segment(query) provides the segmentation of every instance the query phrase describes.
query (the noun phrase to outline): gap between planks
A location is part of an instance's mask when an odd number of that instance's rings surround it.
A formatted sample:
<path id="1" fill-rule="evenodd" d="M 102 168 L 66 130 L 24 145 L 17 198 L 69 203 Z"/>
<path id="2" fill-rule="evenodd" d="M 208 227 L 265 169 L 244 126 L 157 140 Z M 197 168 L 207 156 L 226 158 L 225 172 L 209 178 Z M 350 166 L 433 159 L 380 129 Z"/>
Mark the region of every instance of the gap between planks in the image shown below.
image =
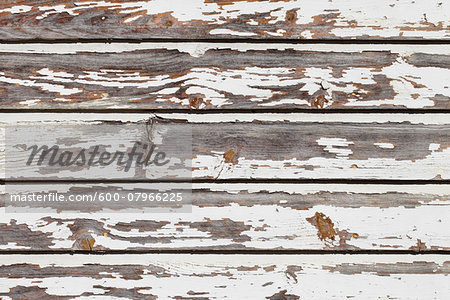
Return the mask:
<path id="1" fill-rule="evenodd" d="M 359 113 L 339 113 L 329 114 L 328 111 L 314 114 L 308 113 L 243 113 L 237 112 L 232 114 L 212 113 L 205 114 L 201 113 L 136 113 L 122 113 L 118 114 L 102 113 L 70 113 L 66 111 L 65 112 L 56 114 L 52 113 L 41 112 L 29 114 L 17 113 L 0 113 L 0 126 L 4 124 L 12 125 L 21 122 L 55 122 L 59 123 L 68 122 L 88 122 L 105 121 L 136 122 L 148 121 L 151 118 L 170 120 L 185 121 L 189 123 L 228 123 L 232 122 L 251 123 L 256 121 L 267 122 L 277 122 L 326 123 L 333 122 L 352 123 L 401 123 L 406 122 L 412 124 L 437 125 L 445 125 L 450 123 L 449 114 L 444 113 L 424 114 L 394 113 L 379 113 L 375 114 Z"/>
<path id="2" fill-rule="evenodd" d="M 378 40 L 374 39 L 357 40 L 353 39 L 319 39 L 315 40 L 293 39 L 261 39 L 257 40 L 253 39 L 235 39 L 231 38 L 227 39 L 203 39 L 151 38 L 136 39 L 124 38 L 106 38 L 90 39 L 86 38 L 84 39 L 60 39 L 56 40 L 48 39 L 36 39 L 10 40 L 0 39 L 0 45 L 13 45 L 18 44 L 22 45 L 33 44 L 92 44 L 96 43 L 115 44 L 121 44 L 162 43 L 206 43 L 221 44 L 225 43 L 234 44 L 244 43 L 257 44 L 281 44 L 304 45 L 320 45 L 324 44 L 341 45 L 426 45 L 450 45 L 450 40 L 438 39 L 421 40 L 419 39 L 392 39 L 394 38 Z"/>
<path id="3" fill-rule="evenodd" d="M 305 256 L 328 255 L 368 255 L 372 256 L 383 255 L 403 255 L 419 257 L 432 255 L 439 256 L 450 256 L 450 250 L 429 250 L 425 251 L 421 250 L 338 250 L 281 250 L 263 249 L 245 250 L 241 249 L 229 250 L 218 250 L 214 249 L 206 250 L 164 249 L 160 250 L 156 249 L 128 249 L 126 250 L 0 250 L 0 256 L 7 255 L 94 255 L 101 256 L 106 255 L 110 255 L 165 254 L 177 254 L 200 255 L 269 255 L 273 256 L 278 255 L 284 255 L 295 256 L 300 255 Z"/>
<path id="4" fill-rule="evenodd" d="M 432 114 L 450 114 L 450 109 L 412 109 L 404 108 L 394 109 L 390 108 L 382 109 L 347 109 L 337 108 L 319 109 L 315 110 L 298 108 L 286 109 L 269 108 L 241 109 L 211 109 L 207 110 L 185 109 L 120 109 L 116 108 L 100 109 L 85 109 L 81 108 L 75 109 L 4 109 L 0 108 L 0 114 L 22 114 L 51 113 L 58 114 L 62 113 L 73 114 L 141 114 L 146 113 L 155 115 L 162 114 L 180 114 L 203 115 L 220 114 L 231 115 L 236 113 L 245 115 L 264 114 L 287 114 L 300 113 L 316 115 L 321 114 L 413 114 L 417 115 Z"/>
<path id="5" fill-rule="evenodd" d="M 325 179 L 321 178 L 315 179 L 281 179 L 277 178 L 269 179 L 259 179 L 255 178 L 241 179 L 206 179 L 194 178 L 190 180 L 177 179 L 165 180 L 125 179 L 97 179 L 72 179 L 68 180 L 34 179 L 19 180 L 13 179 L 0 179 L 0 186 L 19 183 L 28 184 L 57 184 L 84 183 L 103 184 L 126 183 L 173 183 L 212 184 L 287 184 L 291 185 L 300 184 L 329 184 L 346 185 L 350 184 L 355 185 L 404 185 L 421 185 L 425 186 L 430 185 L 446 185 L 450 184 L 450 179 L 428 180 L 374 179 Z"/>

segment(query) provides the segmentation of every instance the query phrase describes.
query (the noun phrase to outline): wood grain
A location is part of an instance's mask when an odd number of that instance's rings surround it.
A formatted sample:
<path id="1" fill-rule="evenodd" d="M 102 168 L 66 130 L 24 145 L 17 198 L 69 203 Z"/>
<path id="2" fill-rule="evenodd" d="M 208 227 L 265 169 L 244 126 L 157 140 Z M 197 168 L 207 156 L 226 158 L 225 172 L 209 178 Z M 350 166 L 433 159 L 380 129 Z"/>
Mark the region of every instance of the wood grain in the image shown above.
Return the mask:
<path id="1" fill-rule="evenodd" d="M 36 114 L 21 116 L 17 114 L 4 114 L 4 118 L 10 118 L 11 124 L 6 120 L 3 127 L 6 134 L 6 152 L 0 152 L 0 161 L 3 178 L 21 180 L 62 180 L 117 179 L 150 180 L 154 179 L 175 180 L 205 179 L 209 180 L 232 179 L 365 179 L 437 180 L 450 178 L 449 125 L 447 115 L 426 115 L 341 114 L 337 115 L 315 114 L 303 114 L 219 115 L 165 114 L 99 115 L 95 114 L 77 115 Z M 66 165 L 49 166 L 47 162 L 39 166 L 36 157 L 30 165 L 26 165 L 31 152 L 28 148 L 34 145 L 60 146 L 59 155 L 66 149 L 76 154 L 83 149 L 91 149 L 95 144 L 109 152 L 130 151 L 136 140 L 145 143 L 154 142 L 157 148 L 162 146 L 170 163 L 161 167 L 140 165 L 132 165 L 128 172 L 114 163 L 108 166 Z M 192 136 L 181 136 L 181 132 Z"/>
<path id="2" fill-rule="evenodd" d="M 32 0 L 34 1 L 2 1 L 0 5 L 0 38 L 4 40 L 47 39 L 116 38 L 120 39 L 165 38 L 200 39 L 223 39 L 230 38 L 263 39 L 394 39 L 402 40 L 415 39 L 448 39 L 450 36 L 448 12 L 450 8 L 448 2 L 436 0 L 397 1 L 381 0 L 338 0 L 331 2 L 324 0 L 253 1 L 249 0 L 212 1 L 206 0 L 194 0 L 187 2 L 180 0 L 168 2 L 164 0 L 140 1 L 116 1 L 112 0 L 98 1 Z"/>
<path id="3" fill-rule="evenodd" d="M 0 250 L 7 250 L 171 250 L 378 250 L 407 250 L 424 252 L 450 249 L 450 239 L 448 235 L 450 207 L 450 185 L 371 185 L 325 184 L 194 184 L 192 188 L 192 208 L 181 213 L 171 212 L 160 213 L 153 209 L 145 209 L 146 202 L 129 203 L 128 194 L 149 193 L 158 188 L 158 184 L 112 184 L 7 184 L 0 196 Z M 50 194 L 64 195 L 65 202 L 11 202 L 12 195 Z M 114 194 L 123 197 L 117 202 L 100 201 L 99 197 L 94 201 L 75 202 L 68 200 L 70 195 L 88 195 Z M 179 188 L 180 184 L 170 184 L 173 189 Z M 162 203 L 160 207 L 168 207 L 170 203 Z"/>
<path id="4" fill-rule="evenodd" d="M 393 45 L 363 46 L 321 45 L 307 46 L 303 45 L 193 44 L 146 44 L 135 45 L 72 45 L 68 44 L 48 46 L 3 45 L 0 49 L 0 108 L 7 109 L 179 109 L 187 110 L 259 109 L 450 109 L 450 49 L 442 46 Z"/>
<path id="5" fill-rule="evenodd" d="M 85 299 L 105 297 L 109 298 L 158 299 L 313 299 L 447 299 L 450 292 L 448 281 L 450 270 L 448 258 L 444 256 L 386 256 L 370 255 L 353 256 L 331 255 L 309 256 L 257 255 L 136 255 L 102 256 L 61 255 L 43 256 L 29 255 L 25 256 L 9 255 L 0 257 L 0 296 L 16 299 L 66 299 L 81 298 Z"/>
<path id="6" fill-rule="evenodd" d="M 94 299 L 105 298 L 152 299 L 448 299 L 450 266 L 449 256 L 450 192 L 450 172 L 450 120 L 444 112 L 450 109 L 450 49 L 445 45 L 450 39 L 450 3 L 439 0 L 229 0 L 181 0 L 117 1 L 18 0 L 0 2 L 0 108 L 3 112 L 0 117 L 0 299 Z M 131 165 L 131 169 L 116 165 L 26 165 L 31 145 L 47 145 L 74 152 L 98 146 L 102 151 L 130 153 L 135 144 L 153 144 L 167 155 L 168 165 Z M 146 192 L 182 191 L 184 201 L 175 203 L 139 201 Z M 61 201 L 10 201 L 16 195 L 58 195 Z M 395 255 L 361 255 L 381 250 L 392 250 Z M 342 113 L 342 111 L 369 109 L 378 113 Z M 317 113 L 257 113 L 296 111 L 324 110 Z M 93 42 L 120 40 L 116 45 Z M 72 196 L 81 196 L 88 201 L 70 200 Z M 354 255 L 323 254 L 344 251 Z M 104 114 L 113 110 L 130 113 Z M 40 113 L 48 109 L 59 113 Z M 386 109 L 397 114 L 381 113 Z M 76 45 L 72 41 L 90 42 Z M 193 255 L 165 253 L 198 253 Z M 130 254 L 143 252 L 160 254 Z"/>

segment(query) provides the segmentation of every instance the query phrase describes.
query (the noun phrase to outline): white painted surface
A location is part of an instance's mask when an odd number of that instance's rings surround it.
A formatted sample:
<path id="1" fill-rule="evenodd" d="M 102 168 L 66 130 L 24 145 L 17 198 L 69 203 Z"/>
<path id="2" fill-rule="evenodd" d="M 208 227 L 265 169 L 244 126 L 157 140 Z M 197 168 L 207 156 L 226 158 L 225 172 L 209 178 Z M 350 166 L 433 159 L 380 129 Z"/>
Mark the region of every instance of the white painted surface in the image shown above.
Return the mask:
<path id="1" fill-rule="evenodd" d="M 450 291 L 447 274 L 433 273 L 420 274 L 420 268 L 414 268 L 429 263 L 432 268 L 441 268 L 448 263 L 445 256 L 432 255 L 423 257 L 395 255 L 384 256 L 372 255 L 347 256 L 341 255 L 177 255 L 111 255 L 107 256 L 59 255 L 44 256 L 30 255 L 25 256 L 11 255 L 2 257 L 0 263 L 4 265 L 30 264 L 40 268 L 66 268 L 86 266 L 87 271 L 90 265 L 116 266 L 118 272 L 107 272 L 97 275 L 100 279 L 96 279 L 87 274 L 82 274 L 72 277 L 68 274 L 62 277 L 28 278 L 0 278 L 0 292 L 7 293 L 13 286 L 36 286 L 46 289 L 47 293 L 55 295 L 79 296 L 84 292 L 92 292 L 100 297 L 108 287 L 129 289 L 135 287 L 149 288 L 148 293 L 157 295 L 161 298 L 168 299 L 174 296 L 189 296 L 189 291 L 203 292 L 202 296 L 224 299 L 264 299 L 286 289 L 286 295 L 295 295 L 303 299 L 344 299 L 349 297 L 355 299 L 446 299 Z M 143 274 L 136 274 L 137 278 L 127 279 L 120 271 L 120 265 L 132 265 L 155 266 L 149 269 L 159 268 L 166 276 L 157 275 L 144 270 Z M 355 267 L 356 274 L 339 273 L 328 269 L 346 265 Z M 358 265 L 364 268 L 362 272 L 358 272 Z"/>
<path id="2" fill-rule="evenodd" d="M 257 35 L 264 37 L 276 35 L 275 28 L 281 26 L 286 31 L 294 27 L 298 32 L 297 36 L 304 38 L 336 37 L 345 38 L 365 37 L 386 38 L 402 38 L 415 37 L 439 39 L 448 39 L 450 22 L 446 13 L 450 8 L 446 1 L 428 0 L 419 0 L 413 1 L 407 0 L 395 1 L 385 0 L 379 1 L 337 0 L 330 2 L 326 0 L 315 0 L 265 1 L 243 1 L 213 2 L 201 0 L 192 0 L 188 3 L 183 0 L 173 0 L 169 2 L 164 0 L 114 2 L 116 1 L 77 1 L 70 5 L 63 4 L 36 6 L 35 19 L 41 21 L 63 14 L 77 16 L 92 10 L 109 12 L 119 15 L 125 24 L 138 23 L 146 16 L 162 15 L 169 16 L 181 25 L 198 24 L 205 26 L 213 26 L 208 35 L 213 36 L 219 34 L 233 37 Z M 30 11 L 33 7 L 26 5 L 16 5 L 12 4 L 0 11 L 12 15 Z M 245 26 L 240 25 L 241 30 L 217 29 L 217 26 L 245 21 Z M 275 31 L 268 30 L 262 31 L 258 26 L 262 24 L 273 26 Z"/>
<path id="3" fill-rule="evenodd" d="M 70 227 L 77 220 L 93 220 L 100 222 L 101 232 L 95 227 L 86 226 L 84 233 L 89 234 L 94 238 L 96 247 L 119 250 L 135 248 L 155 249 L 162 248 L 176 249 L 180 248 L 227 247 L 231 245 L 262 249 L 309 249 L 358 248 L 368 250 L 379 250 L 388 249 L 406 250 L 416 247 L 419 240 L 427 250 L 450 249 L 450 240 L 446 230 L 450 225 L 449 185 L 390 185 L 310 184 L 193 184 L 194 190 L 209 190 L 213 192 L 224 192 L 235 200 L 226 205 L 202 205 L 196 202 L 196 196 L 190 213 L 153 213 L 137 207 L 119 210 L 114 210 L 105 208 L 95 212 L 67 211 L 60 211 L 50 208 L 12 213 L 4 208 L 0 208 L 0 223 L 24 225 L 32 231 L 48 233 L 52 242 L 51 249 L 71 249 L 78 233 L 71 232 Z M 209 221 L 229 220 L 249 227 L 238 234 L 218 236 L 213 232 L 200 230 L 189 225 L 203 223 L 207 229 Z M 317 228 L 306 219 L 313 218 L 316 213 L 320 213 L 330 218 L 336 232 L 345 232 L 349 235 L 343 244 L 339 237 L 320 239 Z M 25 194 L 35 192 L 52 191 L 62 193 L 67 192 L 70 186 L 65 184 L 45 184 L 27 185 L 5 186 L 7 192 L 20 191 Z M 159 229 L 145 229 L 131 225 L 122 229 L 114 228 L 120 224 L 131 224 L 145 220 L 156 222 L 168 222 Z M 144 190 L 158 187 L 156 183 L 140 184 L 102 184 L 103 187 L 120 187 L 128 190 L 139 189 Z M 364 197 L 378 195 L 378 203 L 356 202 Z M 280 193 L 271 203 L 264 203 L 266 192 L 270 194 Z M 336 195 L 336 200 L 324 203 L 323 193 L 330 193 Z M 255 202 L 251 204 L 240 199 L 247 193 L 253 194 Z M 24 249 L 19 243 L 15 244 L 1 245 L 3 249 Z M 346 195 L 356 198 L 346 204 L 337 199 L 346 199 Z M 400 202 L 393 193 L 408 199 L 410 203 Z M 160 238 L 161 241 L 141 242 L 150 237 Z M 302 201 L 311 202 L 296 210 L 295 205 L 301 205 Z M 84 203 L 83 210 L 90 211 L 89 203 Z M 298 195 L 295 201 L 287 195 Z M 92 185 L 87 184 L 77 186 L 87 188 Z M 181 187 L 181 184 L 172 184 L 173 188 Z M 424 195 L 428 196 L 423 201 L 418 198 Z M 132 241 L 130 237 L 143 238 Z"/>

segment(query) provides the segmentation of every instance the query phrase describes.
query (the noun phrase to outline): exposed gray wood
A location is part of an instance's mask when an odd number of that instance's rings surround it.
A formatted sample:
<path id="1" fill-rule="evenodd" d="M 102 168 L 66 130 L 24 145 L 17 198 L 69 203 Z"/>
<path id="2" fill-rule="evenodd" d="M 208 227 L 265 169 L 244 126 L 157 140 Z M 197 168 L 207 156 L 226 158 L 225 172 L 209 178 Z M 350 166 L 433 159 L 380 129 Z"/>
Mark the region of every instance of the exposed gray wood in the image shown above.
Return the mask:
<path id="1" fill-rule="evenodd" d="M 158 189 L 159 184 L 8 184 L 4 193 L 0 194 L 0 249 L 5 250 L 203 250 L 211 249 L 222 250 L 240 249 L 279 250 L 402 250 L 423 251 L 450 250 L 450 238 L 448 234 L 450 207 L 450 185 L 374 185 L 290 184 L 194 184 L 192 195 L 192 207 L 181 212 L 159 213 L 146 202 L 128 202 L 129 194 L 137 200 L 137 193 L 151 193 Z M 61 202 L 11 202 L 13 195 L 43 195 L 56 192 L 66 200 Z M 98 194 L 96 201 L 77 202 L 69 199 L 71 195 L 91 196 Z M 121 196 L 117 202 L 101 200 L 107 194 Z M 160 202 L 159 207 L 176 207 L 172 203 Z M 171 184 L 171 189 L 179 189 L 181 184 Z"/>
<path id="2" fill-rule="evenodd" d="M 75 116 L 78 120 L 63 120 L 56 115 L 49 114 L 50 122 L 45 121 L 13 122 L 6 125 L 6 162 L 0 165 L 5 173 L 3 178 L 20 180 L 33 179 L 62 179 L 69 180 L 84 179 L 162 179 L 166 180 L 215 179 L 382 179 L 438 180 L 450 178 L 450 154 L 449 150 L 450 128 L 446 115 L 418 115 L 410 117 L 421 122 L 410 124 L 407 116 L 403 123 L 390 116 L 364 114 L 331 116 L 323 115 L 246 115 L 249 121 L 232 121 L 236 116 L 206 115 L 135 115 L 133 120 L 121 119 L 121 115 L 106 116 L 100 115 Z M 59 162 L 64 150 L 73 151 L 72 162 L 81 150 L 92 151 L 94 146 L 99 146 L 101 151 L 113 153 L 117 151 L 130 151 L 136 141 L 143 143 L 154 142 L 158 151 L 165 151 L 168 164 L 160 167 L 131 164 L 129 172 L 115 163 L 107 166 L 87 166 L 87 159 L 83 165 L 48 165 L 51 156 L 47 155 L 42 165 L 37 165 L 39 154 L 27 165 L 31 152 L 30 147 L 34 145 L 60 146 L 56 156 Z M 425 121 L 439 120 L 429 124 Z M 141 117 L 149 119 L 139 121 Z"/>
<path id="3" fill-rule="evenodd" d="M 34 53 L 32 47 L 3 46 L 0 62 L 0 108 L 23 109 L 191 109 L 205 110 L 214 109 L 318 109 L 322 108 L 383 109 L 409 108 L 416 109 L 450 109 L 450 90 L 448 84 L 450 77 L 450 51 L 442 46 L 423 47 L 405 46 L 390 46 L 338 47 L 334 45 L 300 46 L 266 45 L 247 45 L 181 44 L 177 45 L 151 44 L 121 47 L 97 45 L 89 47 L 74 46 L 66 45 L 57 45 L 46 47 L 44 52 Z"/>
<path id="4" fill-rule="evenodd" d="M 435 182 L 450 179 L 450 120 L 447 114 L 402 115 L 340 114 L 134 114 L 33 114 L 0 114 L 0 180 L 18 180 L 0 185 L 0 299 L 87 299 L 112 298 L 145 299 L 448 299 L 450 264 L 448 255 L 429 255 L 431 251 L 450 251 L 450 185 Z M 71 1 L 0 1 L 0 41 L 115 39 L 161 39 L 162 43 L 124 44 L 0 45 L 0 109 L 180 110 L 345 109 L 398 109 L 433 110 L 450 109 L 450 49 L 444 45 L 371 45 L 206 43 L 212 39 L 311 40 L 449 41 L 450 37 L 449 3 L 438 0 L 286 0 L 231 0 Z M 32 145 L 47 145 L 74 152 L 98 146 L 102 152 L 130 151 L 135 143 L 153 143 L 167 154 L 168 165 L 132 166 L 65 165 L 26 165 Z M 373 251 L 386 249 L 428 253 L 424 255 L 190 255 L 179 254 L 109 255 L 7 255 L 13 251 L 123 251 L 300 250 Z M 273 183 L 275 179 L 298 180 L 429 180 L 427 185 Z M 181 191 L 184 202 L 171 203 L 143 200 L 141 195 L 160 191 Z M 67 201 L 10 201 L 15 195 L 56 194 Z M 92 183 L 93 180 L 153 181 L 142 183 Z M 170 39 L 205 40 L 201 43 L 167 43 Z M 72 195 L 95 197 L 89 202 L 70 201 Z M 247 183 L 255 178 L 269 183 Z M 191 179 L 211 182 L 190 184 Z M 38 180 L 44 183 L 30 183 L 26 180 Z"/>
<path id="5" fill-rule="evenodd" d="M 16 299 L 63 299 L 113 297 L 135 299 L 345 299 L 447 299 L 450 292 L 449 280 L 450 264 L 447 256 L 393 256 L 363 255 L 353 256 L 331 255 L 310 256 L 256 255 L 139 255 L 97 256 L 63 255 L 41 256 L 30 255 L 22 256 L 0 256 L 0 296 Z"/>
<path id="6" fill-rule="evenodd" d="M 431 0 L 402 1 L 374 0 L 359 1 L 353 0 L 337 0 L 331 2 L 327 0 L 308 0 L 268 1 L 238 0 L 220 1 L 198 0 L 186 2 L 181 0 L 168 2 L 163 0 L 141 1 L 117 1 L 113 0 L 99 1 L 34 0 L 32 1 L 2 1 L 0 5 L 0 38 L 10 40 L 33 39 L 39 38 L 50 39 L 87 38 L 144 38 L 223 39 L 227 38 L 278 39 L 381 39 L 389 38 L 403 40 L 412 39 L 448 39 L 450 35 L 448 12 L 450 8 L 447 1 Z"/>

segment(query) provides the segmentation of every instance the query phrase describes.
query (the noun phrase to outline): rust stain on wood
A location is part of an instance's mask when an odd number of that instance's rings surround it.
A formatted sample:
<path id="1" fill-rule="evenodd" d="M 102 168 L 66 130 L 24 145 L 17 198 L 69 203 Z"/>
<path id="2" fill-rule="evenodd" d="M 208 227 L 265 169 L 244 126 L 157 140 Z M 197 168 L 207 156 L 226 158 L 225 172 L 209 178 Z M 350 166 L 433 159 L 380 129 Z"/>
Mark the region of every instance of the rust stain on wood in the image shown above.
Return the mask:
<path id="1" fill-rule="evenodd" d="M 334 225 L 330 218 L 319 212 L 316 212 L 314 216 L 310 218 L 307 218 L 307 221 L 311 223 L 313 225 L 318 229 L 318 235 L 321 240 L 329 239 L 334 240 L 337 233 L 335 229 L 334 230 Z"/>
<path id="2" fill-rule="evenodd" d="M 237 164 L 237 157 L 236 159 L 234 150 L 231 150 L 227 151 L 224 155 L 225 163 Z"/>
<path id="3" fill-rule="evenodd" d="M 314 216 L 306 219 L 309 222 L 316 227 L 318 231 L 318 235 L 319 239 L 325 242 L 326 248 L 331 247 L 331 248 L 346 249 L 358 249 L 358 247 L 348 245 L 348 241 L 353 238 L 354 239 L 359 238 L 359 234 L 355 233 L 350 233 L 346 230 L 339 230 L 335 229 L 335 226 L 331 219 L 324 214 L 317 211 Z M 337 245 L 331 246 L 335 240 L 339 244 Z M 338 236 L 339 240 L 335 239 Z"/>
<path id="4" fill-rule="evenodd" d="M 84 250 L 92 250 L 95 243 L 95 239 L 93 238 L 84 238 L 86 239 L 82 239 L 81 244 L 81 248 Z"/>

